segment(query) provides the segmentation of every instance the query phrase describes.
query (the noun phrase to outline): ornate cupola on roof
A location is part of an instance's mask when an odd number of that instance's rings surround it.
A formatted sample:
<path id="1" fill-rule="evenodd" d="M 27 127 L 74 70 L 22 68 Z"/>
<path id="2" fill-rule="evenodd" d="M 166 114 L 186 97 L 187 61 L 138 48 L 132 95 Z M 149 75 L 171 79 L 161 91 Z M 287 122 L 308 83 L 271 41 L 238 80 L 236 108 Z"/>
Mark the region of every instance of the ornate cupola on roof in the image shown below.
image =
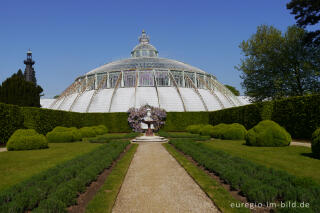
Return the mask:
<path id="1" fill-rule="evenodd" d="M 148 37 L 146 33 L 143 29 L 141 36 L 139 37 L 139 41 L 140 43 L 135 47 L 131 53 L 132 57 L 156 57 L 158 56 L 158 52 L 154 46 L 149 43 L 149 35 Z"/>

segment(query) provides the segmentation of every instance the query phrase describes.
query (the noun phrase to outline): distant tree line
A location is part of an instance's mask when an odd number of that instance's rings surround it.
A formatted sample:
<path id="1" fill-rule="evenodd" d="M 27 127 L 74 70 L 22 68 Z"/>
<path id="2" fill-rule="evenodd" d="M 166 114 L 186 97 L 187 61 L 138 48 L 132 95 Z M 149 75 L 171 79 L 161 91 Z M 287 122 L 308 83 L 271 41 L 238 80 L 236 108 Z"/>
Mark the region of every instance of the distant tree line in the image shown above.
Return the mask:
<path id="1" fill-rule="evenodd" d="M 286 32 L 284 33 L 272 26 L 264 25 L 258 26 L 256 33 L 251 36 L 247 41 L 243 41 L 239 46 L 242 51 L 244 57 L 242 58 L 240 64 L 235 68 L 241 71 L 242 85 L 245 91 L 245 95 L 250 96 L 252 101 L 272 100 L 292 96 L 300 96 L 308 94 L 320 93 L 320 30 L 310 32 L 304 29 L 307 25 L 316 25 L 320 20 L 320 0 L 293 0 L 287 4 L 287 8 L 292 10 L 291 13 L 296 15 L 297 25 L 288 27 Z"/>
<path id="2" fill-rule="evenodd" d="M 41 87 L 31 82 L 26 81 L 24 76 L 21 70 L 19 68 L 19 71 L 11 76 L 11 77 L 5 80 L 0 86 L 0 102 L 22 106 L 40 107 L 40 97 L 43 90 Z"/>

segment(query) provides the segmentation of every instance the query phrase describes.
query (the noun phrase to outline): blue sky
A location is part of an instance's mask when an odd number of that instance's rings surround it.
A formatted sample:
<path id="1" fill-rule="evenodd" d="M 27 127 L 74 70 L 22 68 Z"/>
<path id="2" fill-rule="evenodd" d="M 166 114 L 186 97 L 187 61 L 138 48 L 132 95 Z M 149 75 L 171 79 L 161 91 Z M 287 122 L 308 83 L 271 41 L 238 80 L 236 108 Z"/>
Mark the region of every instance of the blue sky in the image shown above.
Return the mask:
<path id="1" fill-rule="evenodd" d="M 103 0 L 63 0 L 48 1 L 38 0 L 1 0 L 0 13 L 0 82 L 9 77 L 20 68 L 24 70 L 23 60 L 26 56 L 26 51 L 31 48 L 35 62 L 35 69 L 38 82 L 44 89 L 45 97 L 52 97 L 60 93 L 73 82 L 75 78 L 101 65 L 111 61 L 130 57 L 131 50 L 138 43 L 137 39 L 143 28 L 150 37 L 150 42 L 158 49 L 160 57 L 165 57 L 178 60 L 200 68 L 216 76 L 220 82 L 234 86 L 242 91 L 241 86 L 240 72 L 233 67 L 238 65 L 242 56 L 238 46 L 242 40 L 246 40 L 255 32 L 258 25 L 265 24 L 272 25 L 283 31 L 289 26 L 295 23 L 294 18 L 286 8 L 287 1 L 277 0 L 227 0 L 223 1 L 209 0 L 152 1 L 128 0 Z"/>

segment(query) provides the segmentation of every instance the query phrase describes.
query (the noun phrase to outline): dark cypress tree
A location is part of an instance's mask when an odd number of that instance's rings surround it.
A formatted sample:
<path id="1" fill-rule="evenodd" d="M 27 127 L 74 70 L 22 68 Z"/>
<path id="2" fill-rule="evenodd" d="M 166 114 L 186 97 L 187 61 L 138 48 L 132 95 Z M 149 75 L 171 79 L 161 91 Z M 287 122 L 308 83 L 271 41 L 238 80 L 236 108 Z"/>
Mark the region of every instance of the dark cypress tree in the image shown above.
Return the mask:
<path id="1" fill-rule="evenodd" d="M 11 77 L 5 80 L 0 87 L 0 102 L 22 106 L 25 106 L 40 107 L 40 97 L 43 90 L 41 87 L 31 82 L 26 81 L 23 74 L 21 70 L 19 68 L 19 71 L 11 76 Z"/>

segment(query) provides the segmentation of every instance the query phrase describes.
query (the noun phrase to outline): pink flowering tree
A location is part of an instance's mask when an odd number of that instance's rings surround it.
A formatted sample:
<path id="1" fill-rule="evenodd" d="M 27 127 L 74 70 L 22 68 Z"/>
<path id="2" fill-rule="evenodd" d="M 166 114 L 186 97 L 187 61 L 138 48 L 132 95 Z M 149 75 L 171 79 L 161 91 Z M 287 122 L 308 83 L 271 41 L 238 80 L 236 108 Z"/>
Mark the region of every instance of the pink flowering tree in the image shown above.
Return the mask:
<path id="1" fill-rule="evenodd" d="M 147 110 L 148 108 L 151 109 L 151 115 L 152 119 L 156 122 L 152 125 L 154 126 L 154 131 L 158 131 L 165 123 L 166 117 L 166 111 L 163 109 L 156 107 L 155 107 L 148 105 L 144 105 L 139 108 L 135 108 L 133 107 L 128 110 L 129 115 L 128 118 L 128 122 L 130 127 L 136 132 L 143 132 L 143 130 L 141 127 L 141 123 L 143 119 L 147 114 Z"/>

